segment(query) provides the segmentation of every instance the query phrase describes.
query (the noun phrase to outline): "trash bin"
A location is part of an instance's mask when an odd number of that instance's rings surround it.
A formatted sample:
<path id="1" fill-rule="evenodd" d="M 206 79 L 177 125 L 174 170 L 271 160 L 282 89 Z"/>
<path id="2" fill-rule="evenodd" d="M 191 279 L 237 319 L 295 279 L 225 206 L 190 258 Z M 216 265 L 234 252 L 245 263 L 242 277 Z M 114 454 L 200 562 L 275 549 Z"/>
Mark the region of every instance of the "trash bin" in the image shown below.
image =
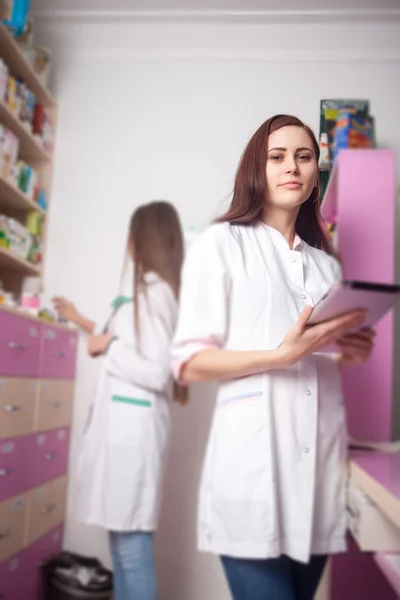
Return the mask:
<path id="1" fill-rule="evenodd" d="M 45 581 L 45 600 L 112 600 L 113 580 L 112 572 L 105 568 L 96 558 L 86 557 L 73 553 L 64 551 L 60 555 L 46 563 L 43 567 L 43 573 Z"/>

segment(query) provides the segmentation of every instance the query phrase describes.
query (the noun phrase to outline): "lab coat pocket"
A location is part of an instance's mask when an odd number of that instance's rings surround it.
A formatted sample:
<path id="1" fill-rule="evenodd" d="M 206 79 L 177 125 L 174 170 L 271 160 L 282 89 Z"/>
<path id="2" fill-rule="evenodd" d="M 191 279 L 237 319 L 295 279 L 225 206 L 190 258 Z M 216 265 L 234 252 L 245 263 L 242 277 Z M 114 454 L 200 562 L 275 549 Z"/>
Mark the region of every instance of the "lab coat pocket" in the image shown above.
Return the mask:
<path id="1" fill-rule="evenodd" d="M 109 440 L 116 443 L 122 443 L 130 445 L 137 445 L 140 439 L 144 439 L 148 433 L 148 428 L 154 414 L 156 398 L 155 394 L 119 380 L 111 379 L 109 389 Z"/>
<path id="2" fill-rule="evenodd" d="M 256 501 L 265 500 L 269 481 L 268 470 L 268 437 L 262 391 L 255 391 L 234 395 L 222 396 L 219 401 L 216 413 L 212 486 L 214 498 L 224 498 L 235 501 L 244 501 L 250 498 Z"/>

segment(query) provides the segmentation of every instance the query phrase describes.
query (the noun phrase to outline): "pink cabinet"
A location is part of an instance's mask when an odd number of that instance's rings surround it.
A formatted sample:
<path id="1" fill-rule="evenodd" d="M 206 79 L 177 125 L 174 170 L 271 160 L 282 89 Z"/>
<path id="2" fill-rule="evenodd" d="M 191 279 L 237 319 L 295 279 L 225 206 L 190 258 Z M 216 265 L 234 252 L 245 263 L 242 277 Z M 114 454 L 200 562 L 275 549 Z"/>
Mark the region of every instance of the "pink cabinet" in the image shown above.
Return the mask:
<path id="1" fill-rule="evenodd" d="M 46 482 L 65 474 L 67 470 L 70 432 L 69 428 L 63 428 L 37 434 L 32 436 L 30 463 L 28 482 L 28 488 L 36 487 Z"/>
<path id="2" fill-rule="evenodd" d="M 3 375 L 27 377 L 38 377 L 39 367 L 41 339 L 41 331 L 42 325 L 30 319 L 24 318 L 17 315 L 8 313 L 0 310 L 0 374 Z"/>
<path id="3" fill-rule="evenodd" d="M 27 549 L 27 555 L 24 562 L 26 570 L 25 574 L 30 583 L 30 591 L 29 600 L 42 600 L 45 596 L 43 586 L 42 566 L 46 562 L 60 553 L 62 549 L 63 526 L 61 525 L 40 538 Z"/>
<path id="4" fill-rule="evenodd" d="M 69 427 L 46 432 L 0 441 L 0 501 L 7 499 L 29 489 L 39 486 L 46 482 L 63 475 L 67 472 L 70 432 Z"/>
<path id="5" fill-rule="evenodd" d="M 47 325 L 43 325 L 42 336 L 42 353 L 39 374 L 40 378 L 55 379 L 75 379 L 76 357 L 77 335 L 74 331 L 64 330 L 58 327 L 54 327 Z"/>
<path id="6" fill-rule="evenodd" d="M 6 561 L 0 564 L 0 600 L 31 600 L 31 593 L 30 582 L 26 575 L 28 564 L 28 550 L 23 550 Z"/>
<path id="7" fill-rule="evenodd" d="M 73 391 L 76 364 L 77 332 L 61 327 L 50 325 L 4 310 L 0 306 L 0 600 L 43 600 L 42 564 L 61 551 L 67 487 L 67 475 Z"/>
<path id="8" fill-rule="evenodd" d="M 31 462 L 32 452 L 32 436 L 25 436 L 12 439 L 0 441 L 0 501 L 10 498 L 26 490 L 29 486 L 29 474 L 33 468 L 33 463 Z"/>

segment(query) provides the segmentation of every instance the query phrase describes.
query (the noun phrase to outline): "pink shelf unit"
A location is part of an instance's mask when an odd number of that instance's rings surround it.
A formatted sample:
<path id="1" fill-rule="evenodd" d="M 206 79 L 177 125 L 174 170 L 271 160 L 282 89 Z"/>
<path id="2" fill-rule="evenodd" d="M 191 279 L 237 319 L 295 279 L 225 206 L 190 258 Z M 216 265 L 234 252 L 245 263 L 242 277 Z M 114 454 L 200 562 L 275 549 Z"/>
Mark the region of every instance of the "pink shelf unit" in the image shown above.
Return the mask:
<path id="1" fill-rule="evenodd" d="M 332 173 L 322 206 L 322 217 L 328 222 L 334 213 L 337 219 L 337 236 L 338 250 L 343 264 L 344 278 L 393 284 L 395 271 L 395 156 L 392 150 L 342 150 L 339 156 Z M 347 405 L 349 432 L 356 438 L 378 441 L 389 440 L 391 436 L 394 327 L 393 314 L 389 314 L 378 326 L 374 356 L 363 366 L 349 370 L 344 377 L 344 389 Z"/>
<path id="2" fill-rule="evenodd" d="M 339 155 L 332 173 L 322 206 L 322 216 L 328 223 L 334 214 L 336 218 L 337 247 L 343 266 L 344 278 L 384 283 L 393 283 L 395 275 L 395 156 L 392 150 L 342 150 Z M 378 441 L 391 440 L 393 386 L 394 314 L 389 314 L 377 327 L 376 345 L 373 356 L 365 365 L 344 372 L 343 384 L 349 432 L 354 438 Z M 379 595 L 386 600 L 393 600 L 397 597 L 371 556 L 363 555 L 352 542 L 348 554 L 334 558 L 332 573 L 332 600 L 352 600 L 356 597 L 365 600 L 375 600 Z"/>
<path id="3" fill-rule="evenodd" d="M 0 308 L 0 557 L 0 600 L 38 600 L 43 598 L 41 575 L 41 563 L 59 552 L 62 547 L 62 536 L 65 511 L 69 446 L 77 345 L 77 333 L 66 328 L 41 322 L 35 319 Z"/>
<path id="4" fill-rule="evenodd" d="M 389 454 L 377 452 L 368 452 L 358 451 L 352 453 L 352 460 L 375 481 L 390 495 L 397 507 L 397 517 L 396 522 L 400 525 L 400 453 Z"/>

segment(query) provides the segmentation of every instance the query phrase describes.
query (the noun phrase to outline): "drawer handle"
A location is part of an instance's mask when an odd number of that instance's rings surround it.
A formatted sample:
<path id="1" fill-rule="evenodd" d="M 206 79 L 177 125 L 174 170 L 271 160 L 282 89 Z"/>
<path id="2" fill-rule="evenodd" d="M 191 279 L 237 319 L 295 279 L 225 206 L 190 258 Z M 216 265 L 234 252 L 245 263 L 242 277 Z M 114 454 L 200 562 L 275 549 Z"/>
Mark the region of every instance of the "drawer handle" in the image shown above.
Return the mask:
<path id="1" fill-rule="evenodd" d="M 45 455 L 46 460 L 54 460 L 57 456 L 57 452 L 50 452 Z"/>
<path id="2" fill-rule="evenodd" d="M 61 407 L 63 403 L 59 401 L 56 401 L 52 403 L 52 407 L 56 409 L 60 408 Z"/>
<path id="3" fill-rule="evenodd" d="M 42 513 L 45 514 L 49 514 L 55 510 L 56 506 L 56 504 L 54 503 L 50 504 L 48 504 L 48 505 L 42 508 Z"/>
<path id="4" fill-rule="evenodd" d="M 11 529 L 9 529 L 2 533 L 0 531 L 0 540 L 5 539 L 11 537 Z"/>
<path id="5" fill-rule="evenodd" d="M 57 351 L 56 353 L 55 351 L 55 357 L 60 358 L 64 358 L 66 356 L 65 352 L 61 351 Z"/>
<path id="6" fill-rule="evenodd" d="M 27 345 L 25 344 L 20 343 L 16 342 L 9 342 L 9 348 L 12 349 L 19 349 L 24 351 L 27 350 Z"/>
<path id="7" fill-rule="evenodd" d="M 0 467 L 0 477 L 10 475 L 13 471 L 13 469 L 9 468 L 1 469 Z"/>
<path id="8" fill-rule="evenodd" d="M 5 412 L 16 412 L 22 410 L 22 407 L 21 407 L 17 405 L 6 405 L 3 407 Z"/>

